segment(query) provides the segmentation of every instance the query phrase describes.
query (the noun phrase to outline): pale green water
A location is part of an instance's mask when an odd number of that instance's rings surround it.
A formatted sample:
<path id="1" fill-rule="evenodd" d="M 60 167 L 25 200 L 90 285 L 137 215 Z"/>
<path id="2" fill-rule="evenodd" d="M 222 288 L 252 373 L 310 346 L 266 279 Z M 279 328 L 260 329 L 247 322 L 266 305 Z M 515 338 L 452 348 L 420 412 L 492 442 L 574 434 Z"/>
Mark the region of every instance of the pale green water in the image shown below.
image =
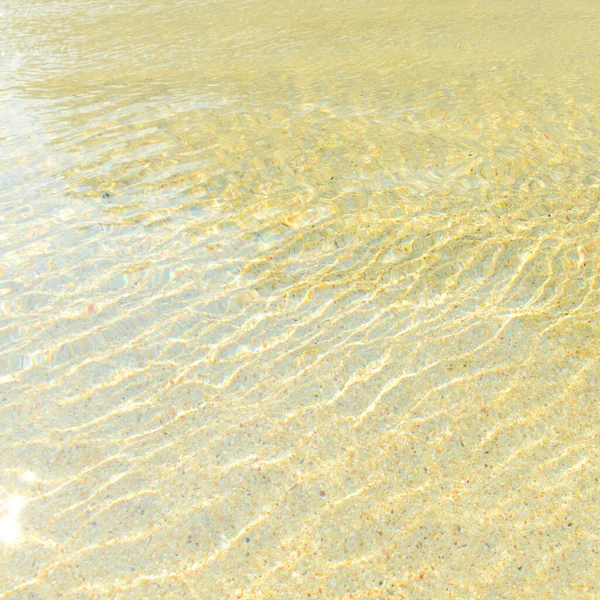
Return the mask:
<path id="1" fill-rule="evenodd" d="M 0 6 L 0 598 L 283 598 L 591 598 L 599 595 L 599 497 L 600 189 L 600 9 L 595 1 L 517 1 L 249 2 L 12 0 Z"/>

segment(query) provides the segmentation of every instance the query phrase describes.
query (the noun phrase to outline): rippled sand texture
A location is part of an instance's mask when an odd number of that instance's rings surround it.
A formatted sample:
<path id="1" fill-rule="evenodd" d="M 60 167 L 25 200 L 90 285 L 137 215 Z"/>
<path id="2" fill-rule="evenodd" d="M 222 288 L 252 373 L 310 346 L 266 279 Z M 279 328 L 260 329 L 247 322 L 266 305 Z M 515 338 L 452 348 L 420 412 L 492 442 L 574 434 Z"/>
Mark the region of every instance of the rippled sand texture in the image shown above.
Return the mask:
<path id="1" fill-rule="evenodd" d="M 600 596 L 599 573 L 600 221 L 600 8 L 595 0 L 372 2 L 258 0 L 254 2 L 14 0 L 0 10 L 0 599 L 112 598 L 293 599 L 590 598 Z"/>

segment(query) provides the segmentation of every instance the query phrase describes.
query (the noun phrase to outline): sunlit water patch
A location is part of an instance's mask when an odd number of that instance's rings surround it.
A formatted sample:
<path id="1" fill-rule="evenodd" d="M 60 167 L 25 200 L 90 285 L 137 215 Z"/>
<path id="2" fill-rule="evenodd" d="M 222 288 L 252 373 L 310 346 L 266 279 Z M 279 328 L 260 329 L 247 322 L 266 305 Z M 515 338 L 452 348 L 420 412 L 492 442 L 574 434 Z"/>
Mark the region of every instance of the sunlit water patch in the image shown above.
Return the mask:
<path id="1" fill-rule="evenodd" d="M 156 2 L 144 0 L 121 4 L 82 0 L 75 2 L 15 2 L 1 12 L 0 141 L 0 598 L 290 598 L 593 597 L 597 591 L 598 394 L 600 161 L 598 110 L 598 10 L 592 2 L 519 6 L 509 2 L 407 3 Z"/>

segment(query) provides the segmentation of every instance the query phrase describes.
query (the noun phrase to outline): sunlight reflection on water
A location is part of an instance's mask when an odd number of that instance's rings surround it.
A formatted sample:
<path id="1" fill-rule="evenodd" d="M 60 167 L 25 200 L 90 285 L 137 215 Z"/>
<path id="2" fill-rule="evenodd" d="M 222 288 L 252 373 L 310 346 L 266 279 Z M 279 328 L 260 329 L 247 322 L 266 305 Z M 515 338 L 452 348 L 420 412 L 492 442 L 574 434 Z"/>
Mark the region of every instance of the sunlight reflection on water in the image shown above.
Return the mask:
<path id="1" fill-rule="evenodd" d="M 204 2 L 144 0 L 108 5 L 103 0 L 18 1 L 0 9 L 0 420 L 0 597 L 243 598 L 356 597 L 594 597 L 599 562 L 593 533 L 600 515 L 597 500 L 598 294 L 600 194 L 598 99 L 598 7 L 590 0 L 572 3 L 456 2 Z"/>

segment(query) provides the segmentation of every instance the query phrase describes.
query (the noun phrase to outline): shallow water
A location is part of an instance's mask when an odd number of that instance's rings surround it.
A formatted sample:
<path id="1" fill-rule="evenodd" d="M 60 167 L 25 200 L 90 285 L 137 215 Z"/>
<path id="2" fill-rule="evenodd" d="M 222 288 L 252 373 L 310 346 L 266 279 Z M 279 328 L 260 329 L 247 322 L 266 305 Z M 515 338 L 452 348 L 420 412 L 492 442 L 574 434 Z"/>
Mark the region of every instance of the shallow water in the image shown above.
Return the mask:
<path id="1" fill-rule="evenodd" d="M 593 0 L 375 2 L 137 0 L 111 4 L 104 0 L 15 0 L 0 9 L 0 598 L 567 598 L 589 598 L 598 595 L 599 462 L 600 222 L 600 9 Z"/>

